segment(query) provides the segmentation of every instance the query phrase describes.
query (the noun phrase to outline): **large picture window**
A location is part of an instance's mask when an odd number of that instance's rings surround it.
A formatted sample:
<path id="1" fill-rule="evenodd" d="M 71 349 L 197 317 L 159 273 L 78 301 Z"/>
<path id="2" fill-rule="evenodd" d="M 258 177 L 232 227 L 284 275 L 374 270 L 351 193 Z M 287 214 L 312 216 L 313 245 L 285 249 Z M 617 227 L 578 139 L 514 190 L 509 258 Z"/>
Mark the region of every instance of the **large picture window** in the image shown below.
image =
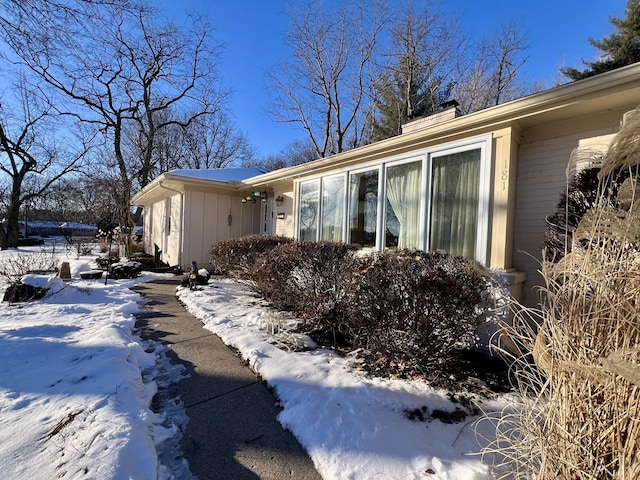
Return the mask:
<path id="1" fill-rule="evenodd" d="M 443 252 L 475 259 L 483 263 L 486 259 L 489 216 L 491 137 L 487 136 L 428 149 L 406 156 L 370 164 L 361 169 L 300 182 L 298 186 L 298 208 L 297 231 L 299 240 L 318 241 L 344 241 L 359 245 L 363 250 L 416 248 Z"/>
<path id="2" fill-rule="evenodd" d="M 305 182 L 300 185 L 299 208 L 299 239 L 303 241 L 316 241 L 317 237 L 319 206 L 319 181 L 313 181 L 309 182 Z"/>
<path id="3" fill-rule="evenodd" d="M 325 178 L 322 181 L 322 188 L 321 233 L 320 240 L 327 241 L 343 241 L 343 231 L 345 204 L 344 189 L 345 179 L 343 175 Z"/>
<path id="4" fill-rule="evenodd" d="M 481 149 L 475 149 L 446 155 L 432 156 L 432 166 L 429 237 L 429 249 L 435 251 L 442 251 L 452 254 L 471 258 L 475 258 L 478 235 L 478 218 L 480 199 L 480 191 Z"/>
<path id="5" fill-rule="evenodd" d="M 422 187 L 422 160 L 409 163 L 389 166 L 386 172 L 386 197 L 385 220 L 385 248 L 420 248 L 420 229 L 421 223 L 420 219 Z"/>
<path id="6" fill-rule="evenodd" d="M 360 245 L 364 248 L 376 247 L 377 243 L 378 219 L 378 184 L 379 170 L 371 170 L 363 172 L 350 174 L 349 191 L 349 242 Z"/>

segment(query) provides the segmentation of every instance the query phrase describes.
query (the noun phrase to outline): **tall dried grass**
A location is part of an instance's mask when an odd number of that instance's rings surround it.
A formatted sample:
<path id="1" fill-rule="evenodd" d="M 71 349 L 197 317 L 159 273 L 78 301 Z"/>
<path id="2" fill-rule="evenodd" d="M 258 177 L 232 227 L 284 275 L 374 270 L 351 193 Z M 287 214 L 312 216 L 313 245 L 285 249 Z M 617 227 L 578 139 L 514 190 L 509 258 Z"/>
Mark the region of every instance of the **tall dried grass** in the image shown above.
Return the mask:
<path id="1" fill-rule="evenodd" d="M 640 107 L 625 116 L 623 126 L 604 158 L 599 176 L 602 199 L 606 200 L 613 177 L 623 171 L 630 177 L 619 191 L 614 202 L 602 201 L 588 211 L 573 234 L 572 251 L 557 263 L 543 262 L 542 272 L 546 282 L 538 310 L 520 309 L 504 331 L 510 338 L 511 350 L 502 352 L 513 359 L 513 371 L 521 393 L 521 404 L 497 422 L 497 438 L 483 453 L 496 459 L 498 478 L 530 479 L 640 479 L 640 202 L 637 184 L 640 167 Z"/>

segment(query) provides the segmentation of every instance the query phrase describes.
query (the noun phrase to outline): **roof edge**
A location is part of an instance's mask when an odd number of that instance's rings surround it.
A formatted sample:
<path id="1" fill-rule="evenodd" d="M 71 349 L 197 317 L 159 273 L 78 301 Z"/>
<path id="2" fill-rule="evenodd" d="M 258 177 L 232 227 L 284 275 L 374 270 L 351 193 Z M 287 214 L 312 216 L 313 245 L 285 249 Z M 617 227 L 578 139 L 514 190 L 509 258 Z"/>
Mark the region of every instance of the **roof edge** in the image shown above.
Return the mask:
<path id="1" fill-rule="evenodd" d="M 419 138 L 436 136 L 450 130 L 454 133 L 475 128 L 497 124 L 540 113 L 562 106 L 582 96 L 608 90 L 615 90 L 618 86 L 640 81 L 640 62 L 591 77 L 568 83 L 537 93 L 420 129 L 395 136 L 384 140 L 302 164 L 273 171 L 247 179 L 243 182 L 255 185 L 272 183 L 299 176 L 330 166 L 337 166 L 360 157 L 365 157 L 393 146 L 400 147 Z"/>

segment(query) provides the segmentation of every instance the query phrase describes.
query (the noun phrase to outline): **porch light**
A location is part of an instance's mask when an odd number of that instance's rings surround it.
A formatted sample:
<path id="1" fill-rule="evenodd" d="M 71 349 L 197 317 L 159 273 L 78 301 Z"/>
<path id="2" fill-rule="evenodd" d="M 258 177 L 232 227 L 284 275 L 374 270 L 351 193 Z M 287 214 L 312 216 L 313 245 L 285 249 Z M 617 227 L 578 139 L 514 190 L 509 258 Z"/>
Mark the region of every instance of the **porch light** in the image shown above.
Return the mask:
<path id="1" fill-rule="evenodd" d="M 262 199 L 263 203 L 266 203 L 266 199 L 268 198 L 268 193 L 266 192 L 250 192 L 246 197 L 242 199 L 242 203 L 246 203 L 248 202 L 254 204 L 255 204 L 258 198 Z"/>
<path id="2" fill-rule="evenodd" d="M 283 196 L 279 195 L 279 196 L 275 198 L 275 202 L 278 207 L 282 206 L 284 201 L 284 200 Z"/>

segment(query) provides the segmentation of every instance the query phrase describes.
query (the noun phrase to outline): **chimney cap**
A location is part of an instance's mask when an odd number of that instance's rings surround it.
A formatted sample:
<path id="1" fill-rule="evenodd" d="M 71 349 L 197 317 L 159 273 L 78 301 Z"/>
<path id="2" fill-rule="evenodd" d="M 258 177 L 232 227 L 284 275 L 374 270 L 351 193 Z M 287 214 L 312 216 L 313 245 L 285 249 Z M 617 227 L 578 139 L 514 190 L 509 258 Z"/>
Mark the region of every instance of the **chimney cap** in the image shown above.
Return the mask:
<path id="1" fill-rule="evenodd" d="M 440 109 L 445 109 L 453 107 L 458 107 L 459 105 L 459 103 L 454 99 L 440 103 L 439 105 Z"/>

